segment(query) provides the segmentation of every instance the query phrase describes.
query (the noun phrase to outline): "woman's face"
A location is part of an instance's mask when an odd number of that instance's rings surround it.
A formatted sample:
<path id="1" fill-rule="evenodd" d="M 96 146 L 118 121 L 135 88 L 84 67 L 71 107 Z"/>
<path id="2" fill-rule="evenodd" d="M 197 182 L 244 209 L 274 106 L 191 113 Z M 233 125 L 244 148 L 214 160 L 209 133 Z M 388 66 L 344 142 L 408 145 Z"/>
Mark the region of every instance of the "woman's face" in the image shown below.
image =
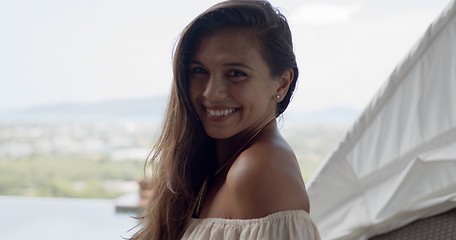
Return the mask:
<path id="1" fill-rule="evenodd" d="M 275 117 L 277 88 L 279 88 L 279 80 L 271 76 L 269 68 L 255 44 L 252 36 L 244 29 L 226 29 L 203 37 L 196 49 L 195 53 L 190 62 L 188 71 L 190 95 L 193 106 L 208 135 L 217 139 L 226 139 L 246 131 L 254 131 Z"/>

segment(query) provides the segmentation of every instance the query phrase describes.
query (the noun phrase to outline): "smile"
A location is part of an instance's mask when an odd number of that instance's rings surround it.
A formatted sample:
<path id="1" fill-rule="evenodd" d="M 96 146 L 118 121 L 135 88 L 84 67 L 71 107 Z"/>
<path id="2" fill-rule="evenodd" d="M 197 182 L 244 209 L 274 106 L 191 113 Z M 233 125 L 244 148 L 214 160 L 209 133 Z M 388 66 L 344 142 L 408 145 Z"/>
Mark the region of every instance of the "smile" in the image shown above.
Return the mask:
<path id="1" fill-rule="evenodd" d="M 211 109 L 207 108 L 206 111 L 209 117 L 223 117 L 228 115 L 236 111 L 236 109 L 235 108 L 227 109 Z"/>

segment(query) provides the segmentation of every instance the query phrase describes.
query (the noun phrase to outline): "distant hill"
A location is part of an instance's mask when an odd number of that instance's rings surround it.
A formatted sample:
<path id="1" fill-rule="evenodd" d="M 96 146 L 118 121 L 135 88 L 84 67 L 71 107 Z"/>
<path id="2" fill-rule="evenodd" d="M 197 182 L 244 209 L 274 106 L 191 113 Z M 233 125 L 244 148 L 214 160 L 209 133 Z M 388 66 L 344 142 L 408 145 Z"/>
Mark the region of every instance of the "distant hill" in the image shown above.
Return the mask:
<path id="1" fill-rule="evenodd" d="M 361 111 L 357 110 L 348 108 L 336 107 L 338 108 L 332 108 L 324 109 L 319 111 L 304 113 L 289 113 L 285 112 L 284 117 L 285 121 L 295 124 L 323 124 L 327 125 L 329 124 L 334 125 L 332 124 L 348 125 L 353 123 L 357 118 Z"/>
<path id="2" fill-rule="evenodd" d="M 153 115 L 162 114 L 165 108 L 167 97 L 148 97 L 150 98 L 130 99 L 111 100 L 86 104 L 64 104 L 50 105 L 31 108 L 17 113 L 36 114 L 60 114 L 83 115 L 97 115 L 118 116 L 139 115 Z"/>
<path id="3" fill-rule="evenodd" d="M 165 110 L 167 99 L 164 95 L 157 97 L 151 97 L 131 99 L 122 99 L 102 101 L 93 103 L 79 104 L 81 103 L 70 103 L 49 105 L 34 107 L 19 111 L 12 111 L 0 113 L 0 118 L 8 120 L 26 120 L 28 121 L 41 120 L 109 120 L 128 119 L 141 120 L 156 120 L 162 116 Z"/>
<path id="4" fill-rule="evenodd" d="M 35 107 L 20 111 L 13 111 L 0 113 L 0 118 L 8 120 L 25 120 L 29 121 L 40 120 L 84 120 L 88 121 L 95 120 L 109 120 L 127 119 L 153 121 L 161 119 L 165 110 L 168 98 L 165 96 L 151 97 L 132 99 L 122 99 L 112 100 L 83 104 L 74 103 L 58 104 Z M 360 111 L 346 108 L 329 108 L 321 111 L 306 113 L 285 112 L 284 119 L 287 123 L 298 124 L 350 124 L 355 120 Z"/>

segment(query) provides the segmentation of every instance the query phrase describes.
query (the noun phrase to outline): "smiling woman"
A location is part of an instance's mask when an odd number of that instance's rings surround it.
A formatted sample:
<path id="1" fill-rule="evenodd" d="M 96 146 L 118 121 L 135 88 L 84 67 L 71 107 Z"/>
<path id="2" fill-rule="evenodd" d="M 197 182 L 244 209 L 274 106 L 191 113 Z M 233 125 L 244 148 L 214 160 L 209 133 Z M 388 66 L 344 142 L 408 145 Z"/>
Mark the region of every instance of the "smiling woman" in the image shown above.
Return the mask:
<path id="1" fill-rule="evenodd" d="M 203 38 L 196 48 L 196 53 L 190 66 L 190 94 L 194 108 L 206 131 L 210 137 L 221 139 L 229 138 L 244 130 L 253 132 L 259 127 L 272 120 L 276 114 L 276 105 L 286 93 L 293 78 L 293 70 L 287 69 L 281 76 L 275 77 L 271 75 L 268 66 L 254 42 L 250 40 L 248 29 L 238 28 L 234 28 L 219 31 Z"/>
<path id="2" fill-rule="evenodd" d="M 286 18 L 266 1 L 233 0 L 216 4 L 191 22 L 182 33 L 176 48 L 174 58 L 174 79 L 170 99 L 162 133 L 153 151 L 151 161 L 153 165 L 152 194 L 143 217 L 143 228 L 135 235 L 135 239 L 319 239 L 319 233 L 309 216 L 310 205 L 295 154 L 278 130 L 276 119 L 287 107 L 296 86 L 298 71 L 289 27 Z"/>

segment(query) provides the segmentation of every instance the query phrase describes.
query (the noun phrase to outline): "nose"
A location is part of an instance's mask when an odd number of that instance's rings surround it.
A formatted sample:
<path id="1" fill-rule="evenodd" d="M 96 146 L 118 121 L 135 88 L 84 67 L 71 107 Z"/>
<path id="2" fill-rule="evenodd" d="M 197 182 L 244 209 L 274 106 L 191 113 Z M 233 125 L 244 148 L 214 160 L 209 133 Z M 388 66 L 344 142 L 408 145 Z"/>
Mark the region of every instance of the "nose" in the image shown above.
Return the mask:
<path id="1" fill-rule="evenodd" d="M 203 95 L 206 99 L 211 100 L 219 100 L 224 99 L 227 95 L 227 83 L 222 76 L 215 75 L 211 75 L 208 80 L 204 90 Z"/>

